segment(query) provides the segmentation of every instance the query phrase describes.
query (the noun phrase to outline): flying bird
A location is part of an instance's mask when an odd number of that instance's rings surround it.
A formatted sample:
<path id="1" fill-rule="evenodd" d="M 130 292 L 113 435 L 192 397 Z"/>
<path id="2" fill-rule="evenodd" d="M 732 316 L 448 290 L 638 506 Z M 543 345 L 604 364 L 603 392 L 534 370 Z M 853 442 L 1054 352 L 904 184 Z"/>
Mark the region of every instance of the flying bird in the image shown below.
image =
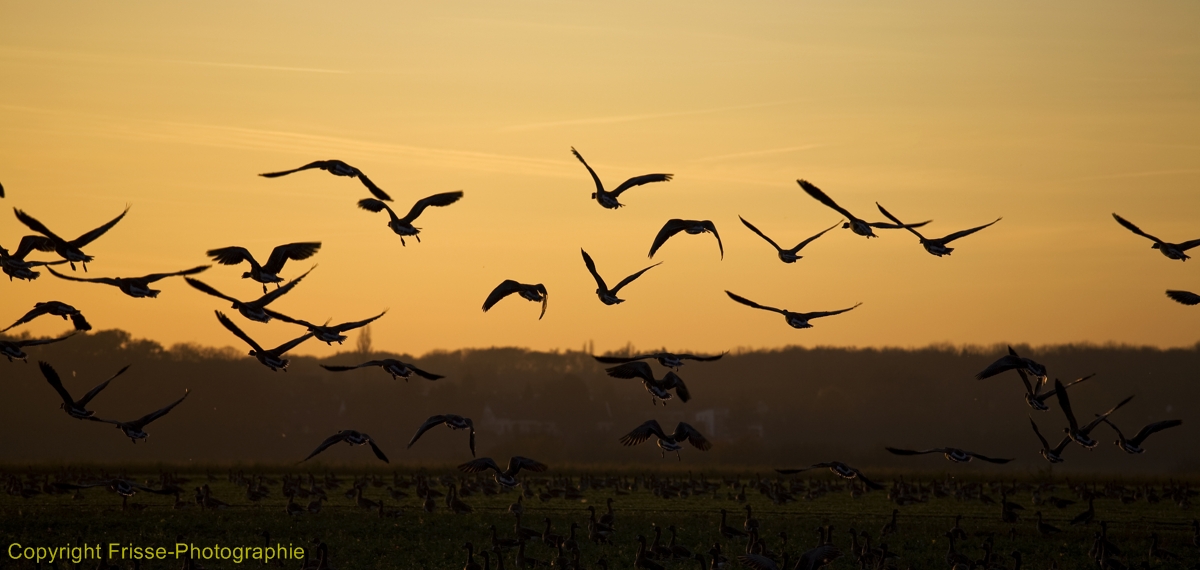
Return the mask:
<path id="1" fill-rule="evenodd" d="M 279 318 L 283 316 L 266 308 L 266 306 L 290 291 L 312 271 L 311 270 L 290 281 L 285 285 L 274 290 L 253 301 L 242 301 L 224 294 L 203 282 L 189 277 L 185 278 L 186 282 L 194 288 L 209 295 L 231 302 L 232 308 L 237 310 L 245 317 L 250 320 L 265 323 L 269 322 L 273 318 Z"/>
<path id="2" fill-rule="evenodd" d="M 141 277 L 132 277 L 124 278 L 120 277 L 112 278 L 105 277 L 99 278 L 80 278 L 68 276 L 56 272 L 53 268 L 47 267 L 49 272 L 59 278 L 73 281 L 97 283 L 118 287 L 122 292 L 134 298 L 156 298 L 161 291 L 150 288 L 150 284 L 165 278 L 176 276 L 186 276 L 200 273 L 208 269 L 210 265 L 204 265 L 181 271 L 169 273 L 152 274 Z"/>
<path id="3" fill-rule="evenodd" d="M 185 390 L 185 394 L 178 400 L 156 411 L 150 413 L 136 420 L 125 422 L 110 420 L 97 419 L 97 421 L 114 424 L 117 428 L 122 430 L 126 436 L 131 438 L 131 443 L 136 444 L 137 440 L 146 440 L 149 436 L 144 430 L 147 425 L 165 415 L 182 402 L 189 395 L 189 390 Z"/>
<path id="4" fill-rule="evenodd" d="M 245 247 L 235 246 L 209 250 L 205 253 L 216 262 L 223 265 L 237 265 L 243 262 L 248 262 L 251 267 L 250 271 L 243 273 L 242 279 L 248 278 L 262 284 L 264 295 L 267 291 L 267 284 L 274 283 L 277 287 L 285 280 L 278 275 L 288 260 L 303 260 L 312 257 L 321 247 L 321 242 L 300 242 L 277 246 L 273 249 L 265 265 L 261 265 Z"/>
<path id="5" fill-rule="evenodd" d="M 44 251 L 53 251 L 70 263 L 71 269 L 75 270 L 75 263 L 81 263 L 85 272 L 87 271 L 87 263 L 93 260 L 93 257 L 84 253 L 81 249 L 101 236 L 118 223 L 127 213 L 130 207 L 126 206 L 125 210 L 115 218 L 102 226 L 87 232 L 72 241 L 65 240 L 57 235 L 35 218 L 18 209 L 14 209 L 17 219 L 35 232 L 43 235 L 48 239 L 49 243 L 43 243 L 37 249 Z"/>
<path id="6" fill-rule="evenodd" d="M 605 191 L 602 183 L 596 173 L 572 146 L 571 152 L 587 169 L 595 184 L 597 190 L 590 196 L 606 209 L 616 209 L 624 206 L 617 200 L 622 192 L 634 187 L 649 183 L 670 181 L 674 174 L 648 174 L 634 177 L 627 180 L 610 192 Z"/>
<path id="7" fill-rule="evenodd" d="M 1166 290 L 1166 295 L 1178 303 L 1190 306 L 1200 304 L 1200 295 L 1191 292 L 1178 290 Z"/>
<path id="8" fill-rule="evenodd" d="M 382 451 L 368 434 L 352 430 L 340 430 L 336 434 L 331 436 L 326 439 L 311 453 L 303 460 L 299 463 L 305 462 L 323 451 L 333 445 L 341 442 L 345 442 L 351 446 L 368 444 L 370 446 L 376 457 L 386 463 L 390 463 L 388 459 Z"/>
<path id="9" fill-rule="evenodd" d="M 785 263 L 794 263 L 803 257 L 796 254 L 802 249 L 811 242 L 815 240 L 844 222 L 840 221 L 836 224 L 804 240 L 794 247 L 790 249 L 785 250 L 774 241 L 753 225 L 740 216 L 738 217 L 746 227 L 773 246 L 777 251 L 778 256 L 781 261 Z"/>
<path id="10" fill-rule="evenodd" d="M 951 254 L 954 248 L 947 246 L 950 242 L 972 234 L 988 227 L 1000 221 L 1003 218 L 998 218 L 993 222 L 972 228 L 956 232 L 940 238 L 934 239 L 930 239 L 926 238 L 913 227 L 905 225 L 878 203 L 876 203 L 877 207 L 886 217 L 918 237 L 921 244 L 928 253 L 939 257 Z"/>
<path id="11" fill-rule="evenodd" d="M 546 310 L 548 299 L 548 294 L 544 284 L 523 284 L 513 280 L 506 279 L 493 289 L 483 303 L 482 310 L 486 312 L 499 301 L 511 294 L 517 293 L 524 299 L 536 302 L 540 301 L 542 306 L 539 320 L 543 317 Z"/>
<path id="12" fill-rule="evenodd" d="M 35 235 L 27 235 L 22 238 L 15 252 L 10 252 L 5 247 L 0 247 L 0 268 L 11 280 L 18 279 L 33 281 L 41 274 L 33 269 L 33 267 L 63 264 L 67 260 L 51 261 L 31 261 L 24 259 L 33 251 L 54 252 L 53 242 L 47 237 Z"/>
<path id="13" fill-rule="evenodd" d="M 861 471 L 841 462 L 828 462 L 818 463 L 808 467 L 795 469 L 776 469 L 775 471 L 781 474 L 794 474 L 813 469 L 823 468 L 827 468 L 836 475 L 846 479 L 858 479 L 868 487 L 877 490 L 883 490 L 885 487 L 866 478 Z"/>
<path id="14" fill-rule="evenodd" d="M 673 397 L 669 390 L 673 389 L 680 400 L 685 403 L 691 399 L 690 393 L 682 378 L 670 370 L 661 380 L 655 379 L 649 364 L 639 361 L 626 363 L 606 369 L 606 373 L 611 377 L 625 379 L 640 379 L 647 390 L 652 396 L 652 404 L 656 404 L 660 400 L 665 403 Z"/>
<path id="15" fill-rule="evenodd" d="M 336 176 L 342 176 L 356 178 L 375 196 L 381 200 L 391 201 L 391 199 L 384 191 L 377 186 L 360 170 L 340 160 L 324 160 L 312 162 L 301 167 L 289 170 L 259 174 L 261 177 L 274 178 L 314 168 L 326 171 Z"/>
<path id="16" fill-rule="evenodd" d="M 739 303 L 753 308 L 776 312 L 784 315 L 788 325 L 794 328 L 799 329 L 812 328 L 812 325 L 808 322 L 812 319 L 835 315 L 847 312 L 861 305 L 861 302 L 851 307 L 844 309 L 832 311 L 801 313 L 792 312 L 784 309 L 780 309 L 759 304 L 726 290 L 727 295 L 733 300 Z"/>
<path id="17" fill-rule="evenodd" d="M 601 301 L 607 305 L 615 305 L 625 301 L 617 297 L 618 292 L 624 287 L 639 277 L 648 270 L 662 263 L 660 262 L 645 268 L 627 277 L 617 284 L 615 288 L 609 289 L 602 277 L 598 274 L 594 262 L 587 252 L 581 249 L 583 259 L 587 268 L 595 280 L 598 286 L 596 293 Z"/>
<path id="18" fill-rule="evenodd" d="M 27 363 L 27 359 L 28 355 L 23 351 L 24 347 L 43 345 L 62 341 L 76 334 L 72 333 L 62 337 L 56 338 L 17 340 L 6 340 L 0 339 L 0 354 L 8 358 L 9 362 L 18 359 Z"/>
<path id="19" fill-rule="evenodd" d="M 331 345 L 334 341 L 341 345 L 347 338 L 343 333 L 369 324 L 386 314 L 386 310 L 375 316 L 359 321 L 343 323 L 336 325 L 329 325 L 328 321 L 323 325 L 317 325 L 304 320 L 290 317 L 277 313 L 272 313 L 272 317 L 277 318 L 281 321 L 304 326 L 311 332 L 317 340 Z"/>
<path id="20" fill-rule="evenodd" d="M 975 376 L 977 380 L 985 379 L 999 374 L 1009 370 L 1021 370 L 1044 381 L 1047 377 L 1047 370 L 1045 366 L 1031 359 L 1019 356 L 1011 346 L 1008 347 L 1009 354 L 1002 357 L 991 364 Z"/>
<path id="21" fill-rule="evenodd" d="M 435 415 L 427 419 L 419 428 L 408 444 L 407 448 L 411 448 L 422 435 L 427 431 L 439 425 L 445 425 L 453 430 L 458 430 L 465 429 L 469 430 L 469 446 L 471 451 L 472 457 L 475 457 L 475 430 L 472 420 L 459 415 L 449 414 Z"/>
<path id="22" fill-rule="evenodd" d="M 491 469 L 495 472 L 494 477 L 496 482 L 508 488 L 515 487 L 519 482 L 514 478 L 522 469 L 534 472 L 545 472 L 549 467 L 535 460 L 519 456 L 512 456 L 506 470 L 501 470 L 492 458 L 488 457 L 481 458 L 459 465 L 458 469 L 467 473 L 475 473 Z"/>
<path id="23" fill-rule="evenodd" d="M 78 400 L 74 400 L 70 394 L 64 387 L 58 374 L 51 365 L 43 361 L 39 361 L 39 368 L 49 384 L 58 392 L 63 402 L 60 406 L 71 418 L 101 421 L 94 416 L 94 411 L 85 409 L 89 402 L 108 386 L 110 382 L 120 376 L 128 369 L 130 365 L 126 365 L 105 381 L 93 388 Z"/>
<path id="24" fill-rule="evenodd" d="M 694 447 L 702 451 L 709 451 L 713 445 L 697 430 L 693 426 L 680 421 L 672 434 L 666 434 L 656 420 L 650 420 L 645 422 L 618 440 L 625 446 L 631 446 L 641 444 L 652 436 L 657 437 L 657 444 L 664 459 L 666 452 L 676 452 L 678 461 L 682 459 L 679 453 L 684 441 L 691 443 Z"/>
<path id="25" fill-rule="evenodd" d="M 1200 239 L 1196 239 L 1181 243 L 1171 243 L 1165 242 L 1154 236 L 1143 231 L 1137 226 L 1113 212 L 1114 219 L 1121 225 L 1135 234 L 1145 237 L 1153 241 L 1152 249 L 1156 249 L 1169 259 L 1185 261 L 1191 257 L 1184 253 L 1188 250 L 1200 245 Z"/>
<path id="26" fill-rule="evenodd" d="M 79 310 L 70 305 L 57 301 L 35 303 L 35 307 L 8 327 L 0 331 L 2 333 L 22 324 L 30 322 L 40 316 L 45 315 L 61 316 L 65 320 L 70 319 L 76 331 L 87 331 L 93 329 Z"/>
<path id="27" fill-rule="evenodd" d="M 1041 433 L 1036 423 L 1030 418 L 1031 424 L 1035 433 L 1042 445 L 1040 453 L 1046 460 L 1052 464 L 1063 462 L 1062 454 L 1065 449 L 1072 441 L 1069 436 L 1064 436 L 1056 446 L 1052 448 Z"/>
<path id="28" fill-rule="evenodd" d="M 363 199 L 358 202 L 359 208 L 372 212 L 378 212 L 386 210 L 390 216 L 390 220 L 387 224 L 397 235 L 401 236 L 402 245 L 406 245 L 403 237 L 408 236 L 415 237 L 419 243 L 420 228 L 413 227 L 412 222 L 416 220 L 428 206 L 443 207 L 454 203 L 463 197 L 464 193 L 460 191 L 444 193 L 436 194 L 417 201 L 412 208 L 404 218 L 398 218 L 393 210 L 382 201 L 373 199 Z"/>
<path id="29" fill-rule="evenodd" d="M 828 207 L 836 211 L 849 220 L 843 224 L 843 228 L 851 229 L 854 233 L 868 238 L 877 237 L 871 228 L 884 229 L 898 229 L 904 227 L 910 228 L 921 227 L 928 224 L 931 220 L 915 224 L 906 225 L 881 222 L 867 222 L 854 216 L 838 205 L 827 195 L 821 190 L 805 180 L 797 180 L 798 184 L 812 197 Z"/>
<path id="30" fill-rule="evenodd" d="M 986 462 L 1001 464 L 1006 464 L 1014 459 L 1005 459 L 988 457 L 977 453 L 956 448 L 939 448 L 920 451 L 885 447 L 886 450 L 895 455 L 908 456 L 935 453 L 941 453 L 950 461 L 957 463 L 967 463 L 974 459 L 979 459 Z"/>
<path id="31" fill-rule="evenodd" d="M 1110 426 L 1117 434 L 1119 439 L 1113 442 L 1119 447 L 1126 452 L 1132 454 L 1141 454 L 1145 451 L 1141 446 L 1143 441 L 1151 435 L 1158 432 L 1181 425 L 1183 421 L 1178 419 L 1161 421 L 1148 424 L 1141 429 L 1133 438 L 1126 438 L 1121 430 L 1113 423 L 1105 417 L 1101 420 Z"/>
<path id="32" fill-rule="evenodd" d="M 671 237 L 682 231 L 692 235 L 698 235 L 704 233 L 711 233 L 716 237 L 721 255 L 723 260 L 723 246 L 715 225 L 710 220 L 693 220 L 671 219 L 665 223 L 656 236 L 649 251 L 648 257 L 652 258 L 657 250 Z"/>
<path id="33" fill-rule="evenodd" d="M 1070 427 L 1063 429 L 1071 440 L 1088 449 L 1092 449 L 1097 445 L 1097 441 L 1089 437 L 1090 432 L 1101 423 L 1111 414 L 1133 399 L 1133 395 L 1128 397 L 1106 412 L 1096 415 L 1096 419 L 1083 427 L 1079 426 L 1073 413 L 1067 393 L 1061 382 L 1056 379 L 1055 384 L 1056 394 L 1060 406 L 1067 418 Z"/>
<path id="34" fill-rule="evenodd" d="M 700 356 L 689 354 L 677 354 L 669 352 L 659 352 L 637 355 L 628 357 L 606 356 L 592 356 L 599 362 L 609 364 L 618 364 L 648 359 L 656 359 L 662 366 L 674 369 L 678 369 L 684 364 L 683 360 L 694 360 L 700 362 L 716 361 L 723 357 L 726 353 L 722 353 L 714 356 Z"/>
<path id="35" fill-rule="evenodd" d="M 309 333 L 290 341 L 270 350 L 265 350 L 231 321 L 228 317 L 219 311 L 214 311 L 221 324 L 231 332 L 250 346 L 249 355 L 254 357 L 261 363 L 274 371 L 282 370 L 287 371 L 289 360 L 282 357 L 286 353 L 314 335 Z"/>
<path id="36" fill-rule="evenodd" d="M 1048 411 L 1049 408 L 1044 401 L 1057 394 L 1057 389 L 1055 388 L 1045 392 L 1040 392 L 1041 387 L 1046 383 L 1044 379 L 1040 379 L 1035 385 L 1031 384 L 1025 371 L 1021 369 L 1016 369 L 1021 378 L 1026 388 L 1025 400 L 1030 407 L 1038 411 Z M 1065 389 L 1087 380 L 1096 375 L 1090 374 L 1063 385 Z"/>
<path id="37" fill-rule="evenodd" d="M 360 368 L 377 366 L 382 368 L 391 375 L 394 381 L 397 377 L 402 377 L 407 381 L 410 376 L 414 373 L 423 378 L 433 381 L 444 378 L 444 376 L 430 373 L 420 369 L 414 365 L 395 359 L 385 359 L 381 360 L 374 360 L 353 366 L 331 365 L 320 365 L 327 370 L 335 372 L 340 372 L 352 370 Z"/>

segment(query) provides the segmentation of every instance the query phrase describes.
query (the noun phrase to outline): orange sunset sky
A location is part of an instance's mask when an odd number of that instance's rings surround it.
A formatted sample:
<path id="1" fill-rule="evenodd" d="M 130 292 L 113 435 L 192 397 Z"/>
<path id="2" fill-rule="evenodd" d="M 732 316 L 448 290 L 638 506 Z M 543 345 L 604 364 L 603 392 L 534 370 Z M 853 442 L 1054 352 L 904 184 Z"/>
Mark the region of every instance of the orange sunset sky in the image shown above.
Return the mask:
<path id="1" fill-rule="evenodd" d="M 70 239 L 133 207 L 126 219 L 90 246 L 89 276 L 132 276 L 204 265 L 206 249 L 243 244 L 263 259 L 275 244 L 322 240 L 316 257 L 287 266 L 286 278 L 320 266 L 272 309 L 314 322 L 357 320 L 391 308 L 372 328 L 375 348 L 408 353 L 493 345 L 576 349 L 592 339 L 598 352 L 626 345 L 712 351 L 742 347 L 1107 342 L 1185 347 L 1200 340 L 1200 310 L 1167 300 L 1165 289 L 1200 290 L 1200 260 L 1170 261 L 1112 220 L 1115 211 L 1169 242 L 1200 238 L 1200 2 L 820 2 L 791 0 L 756 2 L 235 2 L 0 2 L 0 181 L 6 189 L 0 244 L 12 250 L 27 231 L 10 212 L 20 207 Z M 122 328 L 143 339 L 245 348 L 212 315 L 229 304 L 194 291 L 179 278 L 163 281 L 158 299 L 132 299 L 107 286 L 62 281 L 45 272 L 38 281 L 0 283 L 3 327 L 40 301 L 61 300 L 80 308 L 97 329 Z M 934 219 L 924 233 L 936 237 L 1004 217 L 996 226 L 959 241 L 950 257 L 931 257 L 907 231 L 883 231 L 871 241 L 837 228 L 806 247 L 802 261 L 788 266 L 737 220 L 740 214 L 788 248 L 840 219 L 800 190 L 796 178 L 811 180 L 857 216 L 877 221 L 876 200 L 905 220 Z M 404 211 L 421 196 L 462 189 L 464 200 L 421 216 L 422 242 L 402 247 L 383 216 L 359 210 L 354 202 L 369 195 L 357 181 L 314 170 L 270 181 L 255 175 L 333 157 L 363 169 Z M 587 249 L 610 284 L 649 264 L 646 254 L 657 230 L 669 218 L 712 219 L 725 243 L 723 262 L 711 236 L 676 236 L 654 257 L 665 262 L 622 291 L 624 305 L 602 306 L 578 250 Z M 617 212 L 598 206 L 587 171 L 569 153 L 574 145 L 611 188 L 632 175 L 673 172 L 675 180 L 628 190 Z M 512 297 L 485 314 L 479 307 L 493 286 L 508 278 L 549 287 L 549 311 L 539 322 L 536 305 Z M 724 289 L 773 306 L 808 312 L 864 305 L 800 331 L 789 328 L 781 317 L 734 304 Z M 233 296 L 256 298 L 261 286 L 239 278 L 242 268 L 215 266 L 198 278 Z M 304 332 L 293 325 L 235 320 L 263 345 L 275 346 Z M 46 317 L 11 332 L 58 335 L 70 325 Z M 296 352 L 323 355 L 337 350 L 311 341 Z"/>

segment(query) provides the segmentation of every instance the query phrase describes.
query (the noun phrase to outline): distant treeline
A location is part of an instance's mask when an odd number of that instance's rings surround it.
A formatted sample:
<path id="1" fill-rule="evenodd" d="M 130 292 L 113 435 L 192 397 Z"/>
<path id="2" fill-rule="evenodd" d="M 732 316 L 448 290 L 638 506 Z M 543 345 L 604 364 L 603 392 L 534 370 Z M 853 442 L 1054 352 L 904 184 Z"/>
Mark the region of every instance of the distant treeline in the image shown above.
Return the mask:
<path id="1" fill-rule="evenodd" d="M 537 352 L 516 348 L 473 349 L 413 355 L 345 352 L 324 360 L 294 356 L 288 372 L 273 373 L 240 351 L 181 345 L 166 348 L 113 329 L 29 349 L 30 364 L 0 362 L 0 461 L 11 464 L 54 462 L 292 463 L 306 456 L 321 440 L 343 428 L 371 433 L 395 464 L 459 462 L 469 459 L 466 433 L 437 427 L 408 451 L 405 446 L 419 425 L 432 414 L 455 413 L 475 420 L 480 454 L 504 462 L 514 453 L 547 462 L 649 464 L 678 463 L 672 454 L 661 460 L 654 440 L 626 449 L 617 439 L 651 417 L 670 431 L 679 420 L 690 422 L 715 443 L 710 453 L 685 446 L 682 463 L 698 466 L 796 466 L 834 459 L 876 469 L 1037 471 L 1048 469 L 1027 419 L 1031 415 L 1054 444 L 1066 421 L 1052 398 L 1050 412 L 1034 412 L 1024 403 L 1022 383 L 1014 372 L 978 382 L 973 375 L 1004 353 L 1005 348 L 934 346 L 920 349 L 798 348 L 736 351 L 713 363 L 689 363 L 679 371 L 694 395 L 691 402 L 655 406 L 639 381 L 610 378 L 586 352 Z M 1200 470 L 1200 347 L 1164 350 L 1143 347 L 1068 345 L 1047 347 L 1014 346 L 1064 381 L 1095 372 L 1098 376 L 1070 390 L 1076 414 L 1086 420 L 1132 393 L 1136 398 L 1112 418 L 1129 435 L 1150 421 L 1181 417 L 1185 425 L 1149 438 L 1145 455 L 1130 457 L 1111 444 L 1116 435 L 1104 425 L 1093 434 L 1103 443 L 1093 451 L 1070 447 L 1059 471 L 1175 474 Z M 37 359 L 55 365 L 68 389 L 77 397 L 128 363 L 133 367 L 90 404 L 100 417 L 131 420 L 175 400 L 188 388 L 192 395 L 168 416 L 150 425 L 148 442 L 134 445 L 111 425 L 71 419 L 58 408 L 60 399 L 38 372 Z M 994 456 L 1018 458 L 1008 466 L 954 466 L 939 456 L 900 458 L 884 452 L 884 445 L 914 448 L 954 446 Z M 394 381 L 378 367 L 333 374 L 317 364 L 350 364 L 387 357 L 399 358 L 446 377 L 434 383 L 417 377 Z M 320 456 L 325 461 L 360 465 L 375 461 L 368 449 L 337 446 Z"/>

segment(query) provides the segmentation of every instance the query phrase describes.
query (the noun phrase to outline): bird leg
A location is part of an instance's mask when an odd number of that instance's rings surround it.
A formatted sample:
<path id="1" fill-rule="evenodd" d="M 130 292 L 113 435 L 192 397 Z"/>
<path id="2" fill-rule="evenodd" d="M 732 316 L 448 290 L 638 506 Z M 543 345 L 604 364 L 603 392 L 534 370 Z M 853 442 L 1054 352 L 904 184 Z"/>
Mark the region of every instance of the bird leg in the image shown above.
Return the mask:
<path id="1" fill-rule="evenodd" d="M 676 451 L 677 455 L 677 460 L 680 461 L 681 461 L 681 455 L 679 451 L 679 450 Z"/>
<path id="2" fill-rule="evenodd" d="M 70 266 L 73 271 L 76 270 L 76 267 L 73 261 L 72 261 L 68 263 L 70 264 Z"/>

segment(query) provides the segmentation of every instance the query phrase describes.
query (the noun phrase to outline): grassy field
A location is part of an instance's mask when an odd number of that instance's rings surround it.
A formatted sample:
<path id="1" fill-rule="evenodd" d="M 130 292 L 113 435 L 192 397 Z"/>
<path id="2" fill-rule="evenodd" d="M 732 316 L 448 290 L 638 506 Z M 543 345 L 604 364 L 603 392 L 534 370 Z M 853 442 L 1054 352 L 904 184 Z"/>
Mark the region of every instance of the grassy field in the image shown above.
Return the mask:
<path id="1" fill-rule="evenodd" d="M 874 548 L 894 508 L 899 510 L 897 531 L 883 540 L 898 557 L 888 561 L 897 568 L 946 568 L 947 533 L 960 513 L 968 538 L 957 543 L 957 550 L 972 559 L 982 559 L 984 538 L 991 535 L 999 567 L 1013 568 L 1012 551 L 1020 551 L 1025 568 L 1096 568 L 1088 555 L 1101 520 L 1109 521 L 1108 538 L 1122 550 L 1119 559 L 1129 567 L 1191 568 L 1200 558 L 1200 549 L 1193 545 L 1192 511 L 1168 496 L 1152 503 L 1146 493 L 1163 495 L 1163 482 L 1085 482 L 1095 498 L 1096 521 L 1072 527 L 1068 521 L 1087 507 L 1078 484 L 1025 481 L 997 483 L 926 477 L 905 496 L 925 496 L 927 501 L 901 506 L 889 499 L 888 489 L 853 497 L 846 482 L 823 472 L 793 480 L 762 472 L 763 482 L 753 474 L 706 476 L 677 473 L 605 475 L 593 472 L 583 486 L 580 474 L 522 478 L 526 488 L 524 526 L 541 531 L 548 517 L 556 534 L 568 534 L 571 521 L 581 524 L 577 540 L 585 569 L 604 556 L 610 568 L 632 568 L 639 534 L 653 541 L 655 524 L 665 530 L 670 524 L 678 528 L 678 543 L 695 552 L 706 552 L 718 541 L 731 559 L 745 551 L 746 539 L 725 539 L 718 532 L 721 508 L 729 510 L 729 525 L 742 529 L 746 503 L 752 506 L 768 548 L 780 551 L 780 531 L 787 532 L 791 557 L 818 544 L 818 526 L 833 525 L 833 543 L 845 553 L 830 568 L 857 568 L 857 553 L 851 553 L 850 528 L 869 533 Z M 319 540 L 328 546 L 328 567 L 343 569 L 462 569 L 466 562 L 465 542 L 491 549 L 490 525 L 496 525 L 502 538 L 514 536 L 514 517 L 506 511 L 522 490 L 488 494 L 480 491 L 492 479 L 443 470 L 425 472 L 431 488 L 444 494 L 450 481 L 478 489 L 462 499 L 474 512 L 455 515 L 438 496 L 434 513 L 424 512 L 415 485 L 402 490 L 409 496 L 395 500 L 388 495 L 394 472 L 372 472 L 362 496 L 385 502 L 384 515 L 363 508 L 345 494 L 362 471 L 338 473 L 340 488 L 326 490 L 328 500 L 318 514 L 287 514 L 281 472 L 245 471 L 245 478 L 265 477 L 266 498 L 249 501 L 245 482 L 234 482 L 228 472 L 180 472 L 183 509 L 175 508 L 175 497 L 138 492 L 123 511 L 121 496 L 102 487 L 61 494 L 37 494 L 27 498 L 11 494 L 61 474 L 10 470 L 4 477 L 10 494 L 0 495 L 0 528 L 6 550 L 15 542 L 27 546 L 110 544 L 173 548 L 177 535 L 196 546 L 264 546 L 264 530 L 274 543 L 310 548 Z M 599 546 L 587 541 L 588 505 L 603 513 L 609 497 L 615 498 L 616 529 L 611 546 Z M 205 510 L 196 504 L 194 488 L 204 484 L 229 507 Z M 999 502 L 1005 489 L 1009 500 L 1024 507 L 1015 523 L 1002 522 Z M 1181 562 L 1149 558 L 1151 532 L 1159 534 L 1162 548 L 1181 556 Z M 526 556 L 549 562 L 558 552 L 536 539 L 529 542 Z M 260 561 L 199 560 L 206 569 L 260 566 Z M 797 500 L 778 504 L 760 490 L 770 485 L 794 493 Z M 1032 503 L 1035 489 L 1044 500 L 1052 496 L 1077 502 L 1064 508 Z M 540 494 L 582 486 L 581 497 L 539 499 Z M 1034 512 L 1063 531 L 1046 537 L 1037 530 Z M 35 563 L 0 555 L 0 567 L 35 568 Z M 166 561 L 142 562 L 140 568 L 179 568 L 182 563 L 171 556 Z M 708 568 L 693 559 L 659 562 L 668 568 Z M 130 473 L 129 479 L 158 486 L 159 472 Z M 945 490 L 959 490 L 963 497 L 934 497 L 931 481 Z M 514 551 L 505 553 L 505 568 L 516 568 Z M 109 560 L 118 568 L 134 568 L 132 561 Z M 400 472 L 398 481 L 409 484 L 414 473 Z M 282 566 L 300 569 L 301 561 L 288 560 Z M 97 568 L 95 560 L 82 562 L 82 568 Z M 303 487 L 308 488 L 307 472 L 294 472 L 303 477 Z M 314 472 L 321 484 L 327 472 Z M 295 499 L 305 507 L 310 498 Z M 744 483 L 744 502 L 738 501 Z"/>

